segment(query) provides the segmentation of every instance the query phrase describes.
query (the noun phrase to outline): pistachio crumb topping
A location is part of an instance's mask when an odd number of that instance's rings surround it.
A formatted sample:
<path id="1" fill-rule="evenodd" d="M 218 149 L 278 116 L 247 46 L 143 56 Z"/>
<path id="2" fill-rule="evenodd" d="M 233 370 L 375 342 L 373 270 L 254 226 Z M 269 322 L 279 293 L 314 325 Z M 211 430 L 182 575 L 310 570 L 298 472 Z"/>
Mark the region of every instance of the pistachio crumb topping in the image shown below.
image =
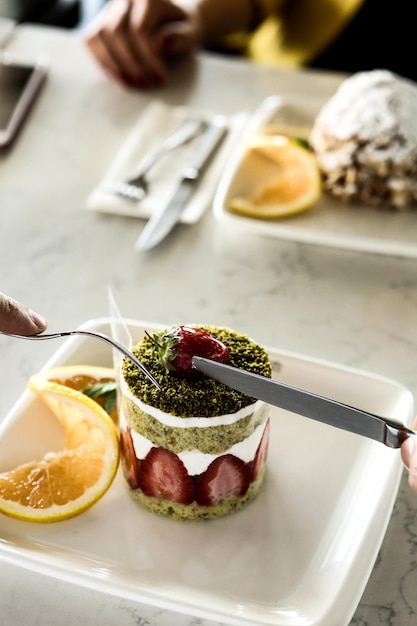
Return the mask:
<path id="1" fill-rule="evenodd" d="M 132 350 L 133 354 L 139 358 L 161 385 L 162 391 L 158 390 L 130 360 L 124 358 L 122 365 L 122 374 L 132 394 L 146 404 L 180 417 L 212 417 L 235 412 L 254 402 L 254 398 L 236 391 L 206 376 L 199 374 L 192 377 L 183 377 L 166 373 L 155 356 L 154 344 L 151 338 L 146 335 Z M 226 328 L 212 325 L 201 325 L 200 327 L 213 335 L 228 347 L 230 352 L 229 365 L 271 378 L 271 366 L 269 356 L 266 350 L 247 336 Z M 167 330 L 161 330 L 160 335 L 164 334 Z"/>

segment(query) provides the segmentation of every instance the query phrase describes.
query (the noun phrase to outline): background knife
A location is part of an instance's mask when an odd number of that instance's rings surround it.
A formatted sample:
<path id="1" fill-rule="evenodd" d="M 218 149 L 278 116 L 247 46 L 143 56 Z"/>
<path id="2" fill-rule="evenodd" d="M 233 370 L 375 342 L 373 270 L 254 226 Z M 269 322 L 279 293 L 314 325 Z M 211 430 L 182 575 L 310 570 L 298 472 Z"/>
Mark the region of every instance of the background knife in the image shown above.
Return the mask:
<path id="1" fill-rule="evenodd" d="M 160 211 L 155 211 L 149 219 L 135 245 L 136 251 L 147 251 L 153 248 L 165 238 L 176 224 L 183 209 L 194 192 L 210 160 L 226 134 L 227 126 L 226 116 L 216 115 L 207 125 L 201 136 L 194 152 L 189 162 L 183 168 L 181 181 L 169 202 Z"/>
<path id="2" fill-rule="evenodd" d="M 194 356 L 192 360 L 195 367 L 208 376 L 240 392 L 286 410 L 378 441 L 392 448 L 399 448 L 406 438 L 417 433 L 399 422 L 372 414 L 350 406 L 274 380 L 198 356 Z"/>

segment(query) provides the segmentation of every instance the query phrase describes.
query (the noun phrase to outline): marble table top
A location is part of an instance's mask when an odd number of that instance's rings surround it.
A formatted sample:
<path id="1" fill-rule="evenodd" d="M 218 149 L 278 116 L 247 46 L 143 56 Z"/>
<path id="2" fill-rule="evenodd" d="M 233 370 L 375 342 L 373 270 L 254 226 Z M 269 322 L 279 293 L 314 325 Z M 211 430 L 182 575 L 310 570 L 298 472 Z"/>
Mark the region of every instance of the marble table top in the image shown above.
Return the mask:
<path id="1" fill-rule="evenodd" d="M 91 213 L 84 208 L 87 196 L 101 178 L 133 124 L 153 96 L 170 103 L 213 108 L 225 113 L 254 110 L 264 98 L 275 93 L 295 93 L 301 98 L 328 97 L 344 77 L 316 72 L 287 72 L 205 54 L 175 67 L 169 84 L 155 93 L 126 91 L 108 81 L 89 56 L 78 35 L 54 29 L 24 26 L 18 28 L 9 43 L 9 50 L 22 58 L 45 52 L 52 62 L 47 85 L 12 149 L 0 154 L 0 289 L 43 313 L 50 321 L 51 332 L 74 327 L 107 313 L 107 289 L 111 287 L 124 316 L 164 324 L 180 319 L 219 324 L 243 330 L 264 344 L 393 378 L 417 395 L 417 260 L 296 243 L 222 227 L 208 210 L 196 226 L 180 226 L 177 233 L 150 256 L 139 257 L 132 247 L 144 223 L 137 219 Z M 0 604 L 3 624 L 19 626 L 72 626 L 76 623 L 127 626 L 220 626 L 220 622 L 180 614 L 92 590 L 0 561 Z M 417 622 L 417 495 L 410 490 L 404 473 L 382 547 L 351 623 L 355 626 L 410 626 Z M 4 417 L 23 390 L 28 376 L 41 368 L 58 347 L 52 343 L 20 343 L 0 337 L 2 392 L 0 396 L 0 419 Z"/>

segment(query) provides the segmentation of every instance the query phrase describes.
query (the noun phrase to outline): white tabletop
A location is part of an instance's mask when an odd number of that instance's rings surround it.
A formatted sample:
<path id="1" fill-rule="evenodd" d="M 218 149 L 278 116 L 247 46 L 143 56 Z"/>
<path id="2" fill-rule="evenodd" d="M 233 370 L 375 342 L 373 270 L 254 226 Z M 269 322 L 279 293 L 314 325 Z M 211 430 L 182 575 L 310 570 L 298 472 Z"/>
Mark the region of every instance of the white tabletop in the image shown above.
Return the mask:
<path id="1" fill-rule="evenodd" d="M 222 227 L 209 210 L 196 226 L 181 226 L 162 246 L 148 256 L 139 257 L 132 248 L 143 225 L 141 220 L 96 214 L 85 210 L 86 198 L 101 177 L 146 104 L 155 96 L 171 104 L 188 104 L 229 113 L 254 110 L 266 96 L 276 93 L 293 93 L 307 98 L 313 94 L 328 97 L 343 77 L 333 75 L 283 72 L 207 55 L 176 67 L 168 86 L 153 93 L 126 91 L 108 81 L 95 65 L 77 36 L 60 30 L 22 26 L 12 40 L 9 49 L 25 59 L 44 51 L 52 59 L 49 80 L 14 147 L 0 156 L 0 289 L 46 315 L 52 331 L 74 328 L 87 320 L 107 315 L 107 290 L 110 285 L 124 316 L 168 325 L 179 320 L 224 325 L 243 331 L 264 344 L 380 374 L 395 379 L 417 395 L 417 342 L 416 325 L 417 261 L 288 242 Z M 0 562 L 1 624 L 18 626 L 129 625 L 184 626 L 217 624 L 108 595 Z M 417 497 L 408 487 L 405 473 L 382 548 L 352 623 L 357 626 L 387 624 L 406 626 L 417 623 L 416 519 Z M 28 376 L 40 369 L 57 348 L 56 342 L 32 343 L 2 338 L 0 416 L 4 416 L 24 389 Z"/>

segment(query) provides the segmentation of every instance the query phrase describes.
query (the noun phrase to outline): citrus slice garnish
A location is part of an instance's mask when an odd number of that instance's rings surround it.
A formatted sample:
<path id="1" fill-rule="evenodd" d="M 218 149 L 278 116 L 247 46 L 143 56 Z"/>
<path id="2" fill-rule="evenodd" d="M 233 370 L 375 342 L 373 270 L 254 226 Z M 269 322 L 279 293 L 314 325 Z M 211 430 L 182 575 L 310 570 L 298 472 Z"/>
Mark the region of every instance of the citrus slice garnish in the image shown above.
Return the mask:
<path id="1" fill-rule="evenodd" d="M 88 365 L 71 365 L 63 366 L 37 374 L 37 376 L 46 377 L 49 381 L 58 383 L 72 388 L 81 391 L 93 399 L 104 408 L 117 425 L 118 420 L 115 387 L 115 373 L 113 369 L 104 367 Z"/>
<path id="2" fill-rule="evenodd" d="M 306 211 L 312 207 L 320 197 L 321 191 L 321 174 L 314 154 L 305 146 L 295 139 L 279 135 L 259 135 L 252 138 L 241 164 L 240 173 L 244 188 L 244 192 L 230 198 L 226 207 L 232 212 L 251 217 L 266 219 L 273 219 L 285 217 Z"/>
<path id="3" fill-rule="evenodd" d="M 65 443 L 62 449 L 46 453 L 42 459 L 31 461 L 8 471 L 0 473 L 0 512 L 22 520 L 36 522 L 55 522 L 75 516 L 89 508 L 102 497 L 111 485 L 117 471 L 119 459 L 119 442 L 116 426 L 108 414 L 97 402 L 80 391 L 48 379 L 49 376 L 54 377 L 62 368 L 48 372 L 42 372 L 32 377 L 27 384 L 28 388 L 39 396 L 59 421 L 65 433 Z"/>

